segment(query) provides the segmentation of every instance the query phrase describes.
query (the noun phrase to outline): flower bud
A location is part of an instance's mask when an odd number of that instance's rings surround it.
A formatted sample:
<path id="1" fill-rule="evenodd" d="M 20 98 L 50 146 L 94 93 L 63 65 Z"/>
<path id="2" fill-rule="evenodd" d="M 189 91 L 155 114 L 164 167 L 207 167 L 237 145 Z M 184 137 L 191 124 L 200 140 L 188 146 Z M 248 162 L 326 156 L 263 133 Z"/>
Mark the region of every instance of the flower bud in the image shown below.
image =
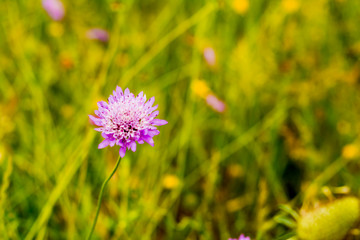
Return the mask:
<path id="1" fill-rule="evenodd" d="M 297 234 L 300 239 L 313 240 L 325 240 L 329 239 L 336 240 L 340 240 L 344 238 L 348 231 L 352 228 L 359 217 L 360 212 L 359 209 L 359 200 L 354 197 L 346 197 L 317 208 L 311 211 L 308 211 L 302 214 L 298 222 Z"/>

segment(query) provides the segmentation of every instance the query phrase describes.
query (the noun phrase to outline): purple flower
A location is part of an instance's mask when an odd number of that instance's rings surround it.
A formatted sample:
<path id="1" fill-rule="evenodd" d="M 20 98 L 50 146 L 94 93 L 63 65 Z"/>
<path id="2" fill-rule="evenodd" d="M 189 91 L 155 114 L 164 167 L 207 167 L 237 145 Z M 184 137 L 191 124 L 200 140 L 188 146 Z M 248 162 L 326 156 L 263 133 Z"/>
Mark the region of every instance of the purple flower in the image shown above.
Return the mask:
<path id="1" fill-rule="evenodd" d="M 155 111 L 159 105 L 153 106 L 155 98 L 153 97 L 146 101 L 146 96 L 141 92 L 135 97 L 133 93 L 130 93 L 128 88 L 123 92 L 121 88 L 117 86 L 115 91 L 113 91 L 113 95 L 110 95 L 108 99 L 109 103 L 100 100 L 97 104 L 99 109 L 94 111 L 96 116 L 89 115 L 90 118 L 95 125 L 99 126 L 99 128 L 95 128 L 96 131 L 102 132 L 102 136 L 104 139 L 98 146 L 99 149 L 111 145 L 109 146 L 120 145 L 119 155 L 124 158 L 127 149 L 131 149 L 134 153 L 136 150 L 136 141 L 140 144 L 146 142 L 152 146 L 154 146 L 154 142 L 152 138 L 160 133 L 158 129 L 154 126 L 160 126 L 169 123 L 165 120 L 157 119 L 154 118 L 159 114 L 159 111 Z"/>
<path id="2" fill-rule="evenodd" d="M 42 0 L 42 5 L 43 7 L 51 18 L 56 21 L 60 21 L 64 16 L 65 15 L 65 11 L 63 3 L 59 0 Z"/>
<path id="3" fill-rule="evenodd" d="M 206 98 L 206 100 L 207 104 L 211 107 L 216 111 L 220 113 L 224 112 L 226 107 L 225 103 L 218 99 L 215 95 L 211 94 L 209 94 Z"/>
<path id="4" fill-rule="evenodd" d="M 238 239 L 229 238 L 229 240 L 251 240 L 250 237 L 245 237 L 245 235 L 243 234 L 241 234 Z"/>
<path id="5" fill-rule="evenodd" d="M 102 42 L 107 42 L 109 39 L 109 35 L 107 31 L 103 29 L 98 28 L 95 28 L 88 30 L 86 34 L 87 38 L 90 39 L 94 40 L 98 40 Z"/>
<path id="6" fill-rule="evenodd" d="M 210 66 L 214 66 L 216 63 L 216 56 L 213 48 L 209 47 L 205 48 L 203 53 L 204 55 L 204 57 L 206 61 Z"/>

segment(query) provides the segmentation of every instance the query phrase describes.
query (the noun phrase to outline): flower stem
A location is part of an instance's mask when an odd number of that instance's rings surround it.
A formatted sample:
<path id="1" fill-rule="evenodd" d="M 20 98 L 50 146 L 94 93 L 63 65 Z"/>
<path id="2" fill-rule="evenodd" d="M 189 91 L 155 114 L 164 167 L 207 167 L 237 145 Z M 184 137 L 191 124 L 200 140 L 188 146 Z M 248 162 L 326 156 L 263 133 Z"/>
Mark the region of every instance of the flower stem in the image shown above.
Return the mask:
<path id="1" fill-rule="evenodd" d="M 116 171 L 120 163 L 121 159 L 120 155 L 113 170 L 107 179 L 103 182 L 100 192 L 98 200 L 96 213 L 95 218 L 93 222 L 91 230 L 87 238 L 89 240 L 90 240 L 93 232 L 95 228 L 97 221 L 97 220 L 99 213 L 100 208 L 104 190 L 107 184 L 112 177 Z"/>

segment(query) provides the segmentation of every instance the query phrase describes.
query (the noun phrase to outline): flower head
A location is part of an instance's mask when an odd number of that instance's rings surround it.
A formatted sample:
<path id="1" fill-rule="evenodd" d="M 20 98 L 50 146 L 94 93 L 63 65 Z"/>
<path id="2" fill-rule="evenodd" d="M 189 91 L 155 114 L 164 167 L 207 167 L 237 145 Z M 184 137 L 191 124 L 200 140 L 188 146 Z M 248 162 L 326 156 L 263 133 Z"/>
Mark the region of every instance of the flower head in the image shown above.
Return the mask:
<path id="1" fill-rule="evenodd" d="M 42 0 L 42 5 L 43 7 L 51 18 L 56 21 L 60 21 L 64 16 L 65 15 L 65 11 L 63 3 L 59 0 Z"/>
<path id="2" fill-rule="evenodd" d="M 237 14 L 243 15 L 248 11 L 249 7 L 250 3 L 249 5 L 249 0 L 234 0 L 233 3 L 233 8 Z"/>
<path id="3" fill-rule="evenodd" d="M 216 64 L 216 57 L 214 49 L 210 47 L 208 47 L 204 49 L 203 54 L 205 59 L 208 64 L 208 65 L 213 66 Z"/>
<path id="4" fill-rule="evenodd" d="M 224 112 L 226 107 L 225 103 L 217 98 L 215 95 L 211 94 L 209 94 L 206 98 L 206 100 L 207 104 L 211 107 L 216 111 L 220 113 Z"/>
<path id="5" fill-rule="evenodd" d="M 241 234 L 238 239 L 229 238 L 229 240 L 251 240 L 250 237 L 247 237 L 243 234 Z"/>
<path id="6" fill-rule="evenodd" d="M 96 116 L 88 115 L 95 125 L 100 126 L 94 130 L 102 132 L 103 141 L 99 144 L 98 149 L 103 148 L 109 145 L 112 147 L 116 144 L 120 146 L 119 155 L 124 158 L 127 149 L 131 149 L 134 153 L 136 150 L 136 142 L 140 144 L 146 142 L 152 146 L 154 146 L 154 142 L 152 138 L 160 133 L 156 126 L 164 125 L 168 123 L 166 120 L 156 119 L 155 118 L 159 113 L 159 111 L 155 111 L 159 105 L 153 106 L 155 98 L 153 97 L 146 101 L 146 96 L 141 92 L 135 97 L 133 93 L 130 93 L 128 88 L 123 92 L 121 88 L 117 86 L 115 91 L 113 91 L 113 95 L 110 95 L 108 99 L 108 103 L 104 101 L 99 101 L 98 104 L 99 109 L 94 111 Z"/>
<path id="7" fill-rule="evenodd" d="M 206 98 L 211 92 L 211 91 L 206 82 L 206 81 L 198 79 L 197 79 L 193 81 L 192 80 L 191 87 L 192 91 L 198 96 L 202 98 L 206 99 Z"/>
<path id="8" fill-rule="evenodd" d="M 103 29 L 98 28 L 95 28 L 88 30 L 86 33 L 87 38 L 90 39 L 94 40 L 98 40 L 102 42 L 107 42 L 109 39 L 109 35 L 107 31 Z"/>

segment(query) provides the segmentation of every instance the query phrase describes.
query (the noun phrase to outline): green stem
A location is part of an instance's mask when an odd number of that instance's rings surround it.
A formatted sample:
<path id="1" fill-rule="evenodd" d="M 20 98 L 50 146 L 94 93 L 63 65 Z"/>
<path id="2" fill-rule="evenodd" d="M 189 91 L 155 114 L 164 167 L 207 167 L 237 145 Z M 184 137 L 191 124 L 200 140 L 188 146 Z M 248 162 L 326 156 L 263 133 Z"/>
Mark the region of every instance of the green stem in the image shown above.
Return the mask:
<path id="1" fill-rule="evenodd" d="M 93 222 L 92 227 L 87 239 L 90 240 L 93 232 L 95 228 L 97 220 L 99 213 L 100 208 L 103 195 L 104 190 L 107 184 L 112 177 L 116 171 L 120 163 L 121 159 L 120 155 L 113 170 L 107 179 L 103 182 L 100 192 L 98 200 L 96 213 L 95 218 Z"/>

